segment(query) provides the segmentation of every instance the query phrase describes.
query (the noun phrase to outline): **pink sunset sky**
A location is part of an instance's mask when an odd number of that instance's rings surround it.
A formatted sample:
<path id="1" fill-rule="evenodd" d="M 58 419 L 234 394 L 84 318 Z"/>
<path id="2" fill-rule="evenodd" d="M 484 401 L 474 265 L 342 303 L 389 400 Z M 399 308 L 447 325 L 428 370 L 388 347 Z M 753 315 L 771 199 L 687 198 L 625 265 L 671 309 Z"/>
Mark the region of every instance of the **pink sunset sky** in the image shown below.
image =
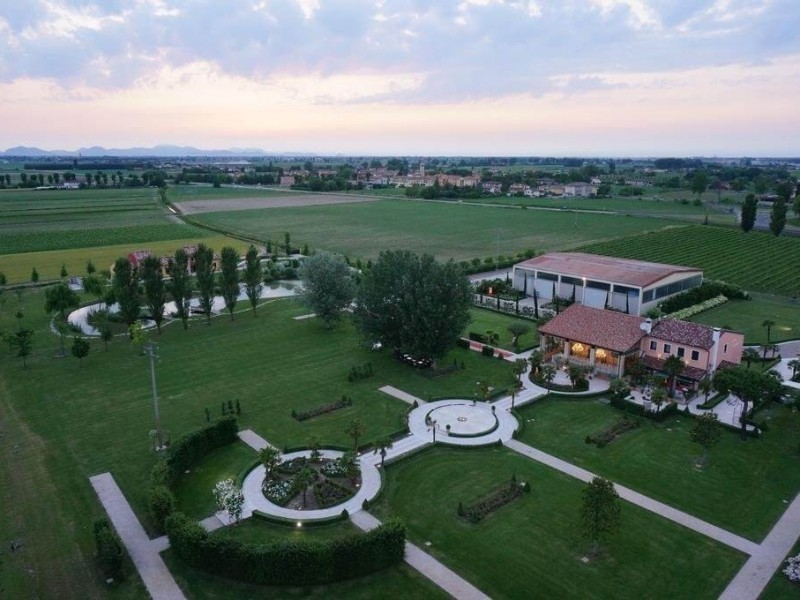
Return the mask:
<path id="1" fill-rule="evenodd" d="M 565 0 L 561 1 L 441 0 L 224 0 L 6 0 L 0 9 L 0 149 L 20 145 L 69 150 L 90 145 L 121 147 L 178 144 L 210 149 L 237 147 L 271 151 L 361 154 L 800 156 L 800 3 L 796 0 Z"/>

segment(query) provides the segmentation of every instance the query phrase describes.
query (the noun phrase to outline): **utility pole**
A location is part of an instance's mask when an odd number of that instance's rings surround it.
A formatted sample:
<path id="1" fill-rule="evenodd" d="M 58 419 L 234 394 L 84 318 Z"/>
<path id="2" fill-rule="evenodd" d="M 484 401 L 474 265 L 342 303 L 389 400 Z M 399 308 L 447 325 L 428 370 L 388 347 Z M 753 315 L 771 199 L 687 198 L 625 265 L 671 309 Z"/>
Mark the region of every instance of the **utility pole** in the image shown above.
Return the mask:
<path id="1" fill-rule="evenodd" d="M 155 370 L 155 361 L 158 357 L 157 352 L 157 343 L 151 342 L 143 348 L 149 358 L 150 366 L 153 403 L 156 438 L 156 450 L 160 450 L 163 446 L 158 399 Z"/>
<path id="2" fill-rule="evenodd" d="M 500 231 L 499 228 L 496 232 L 496 252 L 495 271 L 499 270 L 499 243 Z"/>

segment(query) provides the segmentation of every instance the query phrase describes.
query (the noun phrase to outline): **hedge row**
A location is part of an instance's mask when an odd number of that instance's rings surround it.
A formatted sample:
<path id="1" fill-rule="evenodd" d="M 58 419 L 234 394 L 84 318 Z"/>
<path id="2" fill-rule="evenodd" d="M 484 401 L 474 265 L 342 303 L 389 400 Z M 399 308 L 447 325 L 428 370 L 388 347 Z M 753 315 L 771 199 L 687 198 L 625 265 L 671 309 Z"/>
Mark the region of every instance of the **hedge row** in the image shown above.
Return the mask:
<path id="1" fill-rule="evenodd" d="M 163 531 L 166 519 L 174 512 L 176 502 L 172 490 L 185 472 L 210 452 L 237 440 L 238 426 L 235 417 L 227 416 L 211 424 L 182 436 L 178 441 L 169 447 L 162 458 L 153 467 L 150 478 L 149 502 L 150 510 L 158 528 Z"/>
<path id="2" fill-rule="evenodd" d="M 390 520 L 368 533 L 348 536 L 328 541 L 285 540 L 268 544 L 252 544 L 208 534 L 202 527 L 181 513 L 175 513 L 166 521 L 166 529 L 172 550 L 176 556 L 191 566 L 216 575 L 255 584 L 300 586 L 323 584 L 358 577 L 384 569 L 402 561 L 404 557 L 406 534 L 406 528 L 400 521 Z"/>
<path id="3" fill-rule="evenodd" d="M 665 300 L 659 305 L 659 309 L 664 313 L 673 313 L 685 308 L 696 305 L 720 295 L 724 295 L 727 299 L 749 299 L 747 293 L 737 286 L 721 281 L 707 280 L 699 286 L 683 292 Z"/>
<path id="4" fill-rule="evenodd" d="M 671 403 L 661 410 L 656 412 L 654 411 L 645 410 L 643 405 L 623 399 L 612 397 L 610 400 L 610 405 L 615 408 L 624 412 L 640 416 L 659 422 L 664 420 L 674 415 L 678 414 L 678 407 L 676 403 Z"/>

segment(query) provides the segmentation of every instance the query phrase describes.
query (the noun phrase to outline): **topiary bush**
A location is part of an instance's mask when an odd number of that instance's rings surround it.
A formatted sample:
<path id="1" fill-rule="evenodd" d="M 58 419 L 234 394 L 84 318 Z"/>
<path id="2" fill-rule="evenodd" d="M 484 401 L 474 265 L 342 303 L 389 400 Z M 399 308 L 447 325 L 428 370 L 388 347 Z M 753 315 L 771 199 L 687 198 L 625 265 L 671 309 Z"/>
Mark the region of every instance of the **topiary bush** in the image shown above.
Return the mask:
<path id="1" fill-rule="evenodd" d="M 93 530 L 96 549 L 95 554 L 95 558 L 98 568 L 105 579 L 120 579 L 123 573 L 124 555 L 124 550 L 118 535 L 110 523 L 107 518 L 101 518 L 94 521 Z"/>

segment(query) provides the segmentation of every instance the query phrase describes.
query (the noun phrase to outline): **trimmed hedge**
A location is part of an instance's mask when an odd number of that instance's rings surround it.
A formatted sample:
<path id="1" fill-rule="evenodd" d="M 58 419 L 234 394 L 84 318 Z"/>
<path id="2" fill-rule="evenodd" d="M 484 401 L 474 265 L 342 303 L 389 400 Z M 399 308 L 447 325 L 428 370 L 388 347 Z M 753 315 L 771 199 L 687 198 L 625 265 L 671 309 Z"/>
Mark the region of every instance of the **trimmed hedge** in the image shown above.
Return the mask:
<path id="1" fill-rule="evenodd" d="M 698 409 L 709 410 L 713 408 L 729 397 L 729 393 L 719 393 L 714 396 L 707 401 L 709 402 L 702 403 L 697 406 Z"/>
<path id="2" fill-rule="evenodd" d="M 402 522 L 392 519 L 368 533 L 347 536 L 329 541 L 309 541 L 287 540 L 266 544 L 252 544 L 208 534 L 202 527 L 181 513 L 175 513 L 167 520 L 166 527 L 171 549 L 176 556 L 191 566 L 216 575 L 255 584 L 303 586 L 322 584 L 358 577 L 387 568 L 402 561 L 405 553 L 406 528 Z"/>
<path id="3" fill-rule="evenodd" d="M 659 305 L 659 309 L 663 312 L 669 314 L 701 303 L 716 297 L 722 295 L 729 299 L 749 299 L 747 293 L 737 286 L 721 281 L 706 280 L 699 286 L 683 292 L 665 300 Z"/>
<path id="4" fill-rule="evenodd" d="M 651 411 L 646 411 L 642 405 L 624 399 L 620 399 L 612 397 L 610 400 L 610 405 L 615 408 L 624 412 L 647 418 L 658 422 L 663 421 L 670 417 L 675 415 L 679 412 L 677 404 L 671 403 L 661 410 L 657 412 Z"/>
<path id="5" fill-rule="evenodd" d="M 166 465 L 166 485 L 172 489 L 184 473 L 202 458 L 212 451 L 237 440 L 238 427 L 236 418 L 229 416 L 220 419 L 213 423 L 185 435 L 180 438 L 167 449 L 164 458 Z"/>
<path id="6" fill-rule="evenodd" d="M 122 577 L 124 560 L 125 553 L 121 542 L 117 533 L 107 518 L 99 518 L 94 523 L 93 527 L 96 549 L 95 558 L 98 568 L 105 579 L 109 578 L 118 579 Z"/>

